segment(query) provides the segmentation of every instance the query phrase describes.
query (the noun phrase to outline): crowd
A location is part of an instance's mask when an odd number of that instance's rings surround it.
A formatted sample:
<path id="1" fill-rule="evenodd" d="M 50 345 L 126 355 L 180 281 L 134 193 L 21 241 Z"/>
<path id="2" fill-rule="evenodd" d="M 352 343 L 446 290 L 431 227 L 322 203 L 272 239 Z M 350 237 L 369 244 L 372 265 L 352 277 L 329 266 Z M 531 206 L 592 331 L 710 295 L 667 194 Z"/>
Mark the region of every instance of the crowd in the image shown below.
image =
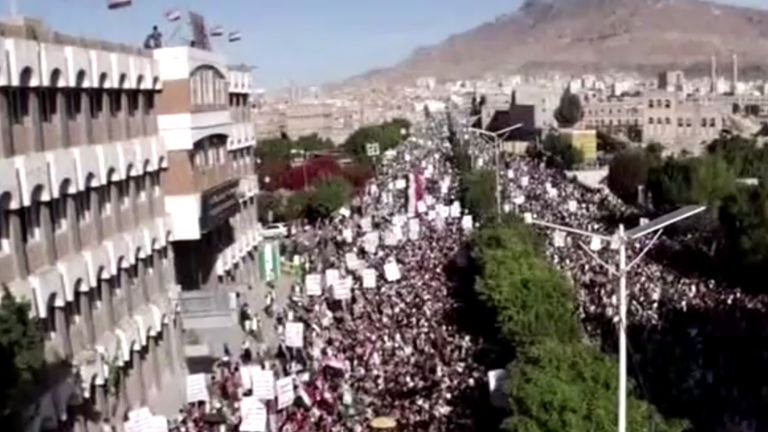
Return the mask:
<path id="1" fill-rule="evenodd" d="M 519 214 L 530 213 L 535 219 L 610 236 L 616 231 L 616 225 L 610 226 L 601 218 L 607 215 L 620 216 L 632 213 L 617 198 L 604 189 L 591 189 L 566 176 L 563 172 L 546 168 L 540 161 L 524 158 L 509 158 L 506 162 L 507 174 L 505 184 L 506 196 Z M 707 308 L 717 304 L 739 304 L 749 308 L 763 308 L 767 302 L 764 298 L 744 295 L 739 289 L 719 290 L 715 281 L 702 278 L 696 279 L 669 270 L 667 266 L 645 257 L 631 269 L 629 287 L 628 321 L 645 324 L 657 323 L 660 311 L 666 308 L 688 309 L 695 308 Z M 615 283 L 608 283 L 609 272 L 591 256 L 587 249 L 606 262 L 616 265 L 615 244 L 563 233 L 556 233 L 550 230 L 547 253 L 556 265 L 570 274 L 579 290 L 581 312 L 584 319 L 608 317 L 615 320 L 618 312 Z M 629 262 L 646 248 L 653 237 L 648 236 L 631 244 L 628 252 Z M 654 247 L 664 249 L 677 247 L 673 241 L 662 237 Z"/>
<path id="2" fill-rule="evenodd" d="M 318 238 L 311 248 L 300 248 L 305 275 L 327 275 L 329 268 L 339 272 L 336 279 L 323 278 L 321 293 L 311 292 L 309 279 L 298 280 L 286 309 L 268 303 L 276 318 L 281 338 L 276 375 L 297 377 L 297 404 L 275 411 L 275 428 L 285 432 L 324 431 L 334 432 L 367 430 L 374 419 L 393 418 L 401 431 L 471 431 L 474 427 L 468 401 L 487 396 L 486 371 L 473 359 L 479 341 L 457 330 L 452 318 L 456 305 L 443 269 L 466 238 L 467 227 L 461 210 L 457 213 L 442 211 L 456 205 L 456 176 L 448 162 L 448 146 L 442 142 L 404 143 L 390 162 L 378 168 L 378 176 L 355 208 L 346 209 L 334 220 L 316 228 Z M 629 214 L 629 209 L 606 191 L 590 189 L 533 159 L 516 157 L 504 159 L 503 209 L 519 214 L 530 214 L 539 220 L 610 235 L 615 226 L 609 226 L 600 216 Z M 663 310 L 704 308 L 720 304 L 738 304 L 750 308 L 763 308 L 765 299 L 745 296 L 738 290 L 720 290 L 712 280 L 686 278 L 649 259 L 639 261 L 629 276 L 629 321 L 645 325 L 656 325 Z M 615 324 L 618 311 L 616 292 L 612 277 L 591 255 L 614 263 L 613 244 L 551 232 L 546 251 L 549 259 L 570 276 L 578 290 L 579 312 L 588 329 L 597 334 L 606 323 Z M 217 398 L 226 402 L 203 411 L 220 413 L 222 423 L 237 423 L 237 401 L 243 391 L 238 388 L 240 365 L 261 361 L 261 356 L 242 356 L 224 361 L 217 376 Z M 408 185 L 398 184 L 410 172 L 421 172 L 428 180 L 422 207 L 415 211 L 408 201 L 414 199 Z M 202 431 L 205 417 L 197 406 L 189 406 L 181 426 L 189 430 Z M 288 324 L 301 322 L 304 329 L 301 346 L 288 342 Z M 647 247 L 650 238 L 633 243 L 629 252 L 630 261 Z M 365 286 L 362 269 L 376 269 L 376 287 Z M 347 295 L 337 294 L 341 279 L 351 281 Z M 675 247 L 673 242 L 662 238 L 657 247 Z M 243 322 L 251 323 L 249 311 L 243 311 Z M 480 154 L 475 161 L 492 160 Z M 248 329 L 257 330 L 259 323 L 252 323 Z M 350 254 L 356 257 L 355 265 L 348 260 Z"/>
<path id="3" fill-rule="evenodd" d="M 450 205 L 455 200 L 453 187 L 441 187 L 435 181 L 428 192 L 433 206 L 402 224 L 402 237 L 395 242 L 373 248 L 363 245 L 371 233 L 392 234 L 398 218 L 406 214 L 406 190 L 395 186 L 397 177 L 415 167 L 432 166 L 427 170 L 433 179 L 450 175 L 450 168 L 438 147 L 411 147 L 401 154 L 391 170 L 380 170 L 379 182 L 363 200 L 365 211 L 339 220 L 325 230 L 326 241 L 333 246 L 317 248 L 320 252 L 308 259 L 308 272 L 319 272 L 328 268 L 339 268 L 350 275 L 354 273 L 342 258 L 349 253 L 355 254 L 366 267 L 382 270 L 388 263 L 396 263 L 398 275 L 391 277 L 378 277 L 375 290 L 362 288 L 360 278 L 356 277 L 351 298 L 339 300 L 329 296 L 308 298 L 307 302 L 294 307 L 294 319 L 300 317 L 309 329 L 302 367 L 316 370 L 304 384 L 312 410 L 292 409 L 282 424 L 282 430 L 356 431 L 365 430 L 374 418 L 385 416 L 396 420 L 401 430 L 426 431 L 470 431 L 473 427 L 465 398 L 482 396 L 465 392 L 482 388 L 485 373 L 473 360 L 475 341 L 456 330 L 450 318 L 454 305 L 444 273 L 444 266 L 456 252 L 463 237 L 459 217 L 447 218 L 436 214 L 431 210 L 438 204 Z M 360 227 L 360 219 L 374 215 L 372 226 L 367 230 Z M 356 231 L 351 237 L 343 232 Z M 415 219 L 420 228 L 413 228 Z"/>

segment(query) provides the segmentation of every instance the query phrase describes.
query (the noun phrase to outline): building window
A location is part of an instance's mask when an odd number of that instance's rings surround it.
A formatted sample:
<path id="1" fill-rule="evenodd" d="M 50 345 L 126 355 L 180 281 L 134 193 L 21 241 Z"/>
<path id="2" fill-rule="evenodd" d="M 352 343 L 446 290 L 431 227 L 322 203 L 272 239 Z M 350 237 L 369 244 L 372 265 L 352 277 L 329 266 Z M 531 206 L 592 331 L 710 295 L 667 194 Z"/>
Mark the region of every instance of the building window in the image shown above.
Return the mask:
<path id="1" fill-rule="evenodd" d="M 51 201 L 51 213 L 50 211 L 51 222 L 55 232 L 59 232 L 64 231 L 66 227 L 67 213 L 67 200 L 65 195 L 59 198 Z"/>
<path id="2" fill-rule="evenodd" d="M 714 118 L 710 118 L 709 121 L 709 127 L 714 128 L 716 127 L 716 119 Z"/>
<path id="3" fill-rule="evenodd" d="M 145 175 L 141 175 L 136 178 L 136 187 L 138 196 L 137 201 L 142 202 L 146 199 L 146 190 L 147 184 Z"/>
<path id="4" fill-rule="evenodd" d="M 671 119 L 668 117 L 667 117 L 664 119 L 665 125 L 670 125 L 671 123 Z"/>
<path id="5" fill-rule="evenodd" d="M 153 172 L 151 173 L 150 174 L 150 182 L 153 194 L 156 198 L 160 196 L 161 187 L 160 189 L 160 173 L 158 172 Z"/>
<path id="6" fill-rule="evenodd" d="M 654 108 L 654 102 L 653 100 L 649 100 L 648 103 L 648 108 Z"/>
<path id="7" fill-rule="evenodd" d="M 677 121 L 677 126 L 681 128 L 684 126 L 684 123 L 682 118 L 678 118 Z"/>
<path id="8" fill-rule="evenodd" d="M 40 201 L 35 201 L 31 205 L 24 208 L 22 222 L 22 236 L 24 244 L 34 242 L 40 239 Z"/>
<path id="9" fill-rule="evenodd" d="M 118 186 L 118 196 L 121 208 L 124 208 L 128 206 L 130 195 L 130 179 L 126 179 L 125 181 L 120 181 L 117 186 Z"/>
<path id="10" fill-rule="evenodd" d="M 707 127 L 707 120 L 706 118 L 702 118 L 700 124 L 701 122 L 701 127 L 703 128 Z"/>
<path id="11" fill-rule="evenodd" d="M 25 88 L 14 88 L 8 90 L 8 102 L 10 110 L 9 117 L 12 125 L 21 125 L 29 114 L 29 103 L 30 91 Z"/>
<path id="12" fill-rule="evenodd" d="M 75 204 L 77 220 L 80 224 L 88 222 L 90 219 L 90 203 L 91 189 L 87 188 L 86 190 L 82 192 L 75 195 Z"/>
<path id="13" fill-rule="evenodd" d="M 648 117 L 648 123 L 649 125 L 653 125 L 654 124 L 654 120 L 651 116 L 649 119 Z"/>
<path id="14" fill-rule="evenodd" d="M 689 128 L 692 127 L 692 122 L 690 118 L 686 118 L 688 119 L 685 119 L 685 126 Z"/>
<path id="15" fill-rule="evenodd" d="M 0 201 L 0 253 L 6 253 L 10 252 L 10 229 L 9 221 L 10 213 L 7 207 L 8 203 Z"/>
<path id="16" fill-rule="evenodd" d="M 665 100 L 664 103 L 664 108 L 668 108 L 667 109 L 671 108 L 671 101 L 669 100 Z"/>
<path id="17" fill-rule="evenodd" d="M 112 197 L 111 194 L 111 182 L 102 187 L 99 191 L 99 204 L 100 214 L 103 216 L 107 216 L 111 214 Z"/>
<path id="18" fill-rule="evenodd" d="M 103 97 L 104 93 L 104 89 L 93 89 L 89 92 L 90 106 L 90 113 L 91 119 L 95 120 L 99 120 L 103 112 L 104 106 L 104 99 Z"/>

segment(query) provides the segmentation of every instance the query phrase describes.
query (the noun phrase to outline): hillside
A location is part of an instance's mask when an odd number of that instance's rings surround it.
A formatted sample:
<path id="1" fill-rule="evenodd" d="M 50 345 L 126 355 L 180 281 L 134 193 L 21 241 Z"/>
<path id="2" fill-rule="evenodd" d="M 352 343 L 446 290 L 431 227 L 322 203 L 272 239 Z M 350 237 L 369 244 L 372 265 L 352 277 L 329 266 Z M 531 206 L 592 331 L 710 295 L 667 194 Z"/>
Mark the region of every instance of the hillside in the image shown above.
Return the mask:
<path id="1" fill-rule="evenodd" d="M 417 49 L 406 59 L 394 67 L 370 71 L 351 80 L 355 81 L 400 82 L 422 76 L 434 76 L 441 79 L 455 79 L 476 77 L 489 72 L 531 71 L 594 72 L 613 70 L 632 70 L 649 73 L 672 67 L 685 69 L 699 75 L 709 70 L 709 56 L 717 55 L 719 72 L 729 74 L 732 54 L 738 54 L 743 75 L 768 72 L 768 10 L 722 5 L 696 0 L 528 0 L 517 11 L 451 37 L 436 45 Z"/>

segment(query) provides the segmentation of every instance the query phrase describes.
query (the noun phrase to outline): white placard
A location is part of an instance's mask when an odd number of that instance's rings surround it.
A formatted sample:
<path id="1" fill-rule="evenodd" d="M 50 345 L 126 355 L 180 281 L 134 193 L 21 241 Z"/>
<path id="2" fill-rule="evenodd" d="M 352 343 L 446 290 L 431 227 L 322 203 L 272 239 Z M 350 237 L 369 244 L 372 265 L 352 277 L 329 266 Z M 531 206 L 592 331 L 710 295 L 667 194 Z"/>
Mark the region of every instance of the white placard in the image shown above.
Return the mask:
<path id="1" fill-rule="evenodd" d="M 294 377 L 289 376 L 277 380 L 275 387 L 277 398 L 277 409 L 280 410 L 292 405 L 296 397 L 294 385 Z"/>
<path id="2" fill-rule="evenodd" d="M 338 280 L 336 284 L 333 285 L 333 298 L 337 300 L 347 300 L 351 298 L 352 278 L 350 277 L 346 277 Z"/>
<path id="3" fill-rule="evenodd" d="M 363 288 L 368 289 L 376 289 L 376 284 L 377 274 L 375 269 L 367 268 L 362 270 L 362 284 Z"/>
<path id="4" fill-rule="evenodd" d="M 285 330 L 285 334 L 286 346 L 294 348 L 302 348 L 304 345 L 304 322 L 295 322 L 291 321 L 286 323 Z"/>
<path id="5" fill-rule="evenodd" d="M 466 232 L 467 232 L 471 231 L 474 227 L 473 223 L 473 219 L 471 215 L 466 215 L 462 217 L 461 224 L 462 229 Z"/>
<path id="6" fill-rule="evenodd" d="M 250 372 L 252 377 L 253 387 L 253 396 L 260 400 L 269 400 L 275 398 L 275 382 L 274 371 L 267 369 L 255 368 L 251 368 Z"/>
<path id="7" fill-rule="evenodd" d="M 164 416 L 160 415 L 156 415 L 151 418 L 151 428 L 150 428 L 152 432 L 169 432 L 168 419 Z"/>
<path id="8" fill-rule="evenodd" d="M 569 211 L 574 212 L 577 210 L 577 202 L 573 200 L 569 200 L 568 205 L 568 207 Z"/>
<path id="9" fill-rule="evenodd" d="M 384 272 L 386 280 L 390 282 L 396 281 L 400 279 L 402 275 L 400 271 L 399 266 L 396 261 L 390 259 L 384 266 Z"/>
<path id="10" fill-rule="evenodd" d="M 393 226 L 398 226 L 398 227 L 403 225 L 407 222 L 408 218 L 407 215 L 400 214 L 393 216 L 392 222 Z"/>
<path id="11" fill-rule="evenodd" d="M 354 240 L 352 229 L 346 228 L 342 230 L 342 236 L 345 242 L 350 243 Z"/>
<path id="12" fill-rule="evenodd" d="M 326 269 L 325 272 L 325 285 L 327 286 L 331 286 L 335 284 L 339 279 L 339 270 L 334 268 L 330 268 L 332 269 Z"/>
<path id="13" fill-rule="evenodd" d="M 311 273 L 313 274 L 308 274 L 305 278 L 305 288 L 307 296 L 318 296 L 322 295 L 322 278 L 320 274 L 316 273 Z"/>
<path id="14" fill-rule="evenodd" d="M 349 217 L 351 214 L 350 210 L 346 207 L 341 207 L 343 208 L 339 209 L 339 214 L 344 217 Z"/>
<path id="15" fill-rule="evenodd" d="M 508 407 L 507 397 L 505 394 L 505 382 L 507 379 L 507 372 L 503 369 L 496 369 L 487 372 L 490 401 L 493 406 L 499 408 L 504 408 Z"/>
<path id="16" fill-rule="evenodd" d="M 363 263 L 360 260 L 354 252 L 349 252 L 345 254 L 345 262 L 348 270 L 354 271 L 361 267 Z"/>
<path id="17" fill-rule="evenodd" d="M 199 374 L 187 375 L 186 380 L 186 387 L 187 403 L 194 403 L 202 401 L 206 402 L 210 402 L 210 395 L 208 390 L 206 374 L 200 372 Z"/>
<path id="18" fill-rule="evenodd" d="M 384 238 L 384 244 L 387 246 L 396 246 L 398 243 L 398 238 L 395 233 L 391 230 L 390 230 L 385 233 Z"/>
<path id="19" fill-rule="evenodd" d="M 407 183 L 405 179 L 399 179 L 397 180 L 396 180 L 394 185 L 395 189 L 401 190 L 406 188 L 407 187 Z"/>
<path id="20" fill-rule="evenodd" d="M 525 176 L 520 179 L 520 182 L 523 187 L 528 186 L 529 182 L 529 177 Z"/>
<path id="21" fill-rule="evenodd" d="M 418 201 L 416 205 L 416 209 L 419 214 L 423 213 L 427 211 L 427 206 L 425 202 L 423 201 Z"/>
<path id="22" fill-rule="evenodd" d="M 364 248 L 367 253 L 371 254 L 375 253 L 379 245 L 380 239 L 380 234 L 376 230 L 365 235 L 363 240 L 363 244 Z"/>
<path id="23" fill-rule="evenodd" d="M 418 219 L 419 218 L 411 218 L 408 223 L 408 227 L 409 233 L 415 232 L 416 234 L 416 238 L 418 238 L 418 235 L 420 231 L 420 223 Z"/>
<path id="24" fill-rule="evenodd" d="M 442 219 L 446 219 L 450 214 L 450 208 L 444 205 L 441 204 L 436 207 L 438 217 Z"/>
<path id="25" fill-rule="evenodd" d="M 450 215 L 448 215 L 452 218 L 457 218 L 461 217 L 461 215 L 462 209 L 460 204 L 458 201 L 454 201 L 450 208 Z"/>
<path id="26" fill-rule="evenodd" d="M 243 397 L 240 402 L 240 406 L 241 422 L 239 426 L 239 432 L 266 432 L 267 428 L 267 419 L 268 413 L 265 405 L 255 397 Z"/>
<path id="27" fill-rule="evenodd" d="M 363 232 L 370 232 L 372 229 L 372 222 L 371 217 L 363 217 L 360 221 L 360 227 Z"/>

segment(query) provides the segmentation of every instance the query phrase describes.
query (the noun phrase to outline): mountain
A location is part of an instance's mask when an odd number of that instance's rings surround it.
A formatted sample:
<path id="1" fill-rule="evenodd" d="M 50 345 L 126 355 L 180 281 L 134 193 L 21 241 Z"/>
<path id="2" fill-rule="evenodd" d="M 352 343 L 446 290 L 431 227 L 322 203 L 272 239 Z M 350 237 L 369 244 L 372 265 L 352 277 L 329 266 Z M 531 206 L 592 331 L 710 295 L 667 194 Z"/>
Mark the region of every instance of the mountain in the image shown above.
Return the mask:
<path id="1" fill-rule="evenodd" d="M 697 75 L 708 73 L 711 55 L 717 56 L 719 73 L 731 73 L 731 55 L 738 54 L 741 75 L 768 73 L 768 10 L 724 5 L 695 0 L 526 0 L 517 11 L 462 33 L 451 36 L 439 44 L 418 49 L 402 62 L 392 67 L 370 71 L 350 80 L 392 83 L 409 81 L 421 76 L 433 76 L 440 79 L 457 79 L 477 77 L 486 73 L 558 71 L 568 73 L 599 72 L 617 70 L 651 73 L 670 68 L 680 68 Z"/>

